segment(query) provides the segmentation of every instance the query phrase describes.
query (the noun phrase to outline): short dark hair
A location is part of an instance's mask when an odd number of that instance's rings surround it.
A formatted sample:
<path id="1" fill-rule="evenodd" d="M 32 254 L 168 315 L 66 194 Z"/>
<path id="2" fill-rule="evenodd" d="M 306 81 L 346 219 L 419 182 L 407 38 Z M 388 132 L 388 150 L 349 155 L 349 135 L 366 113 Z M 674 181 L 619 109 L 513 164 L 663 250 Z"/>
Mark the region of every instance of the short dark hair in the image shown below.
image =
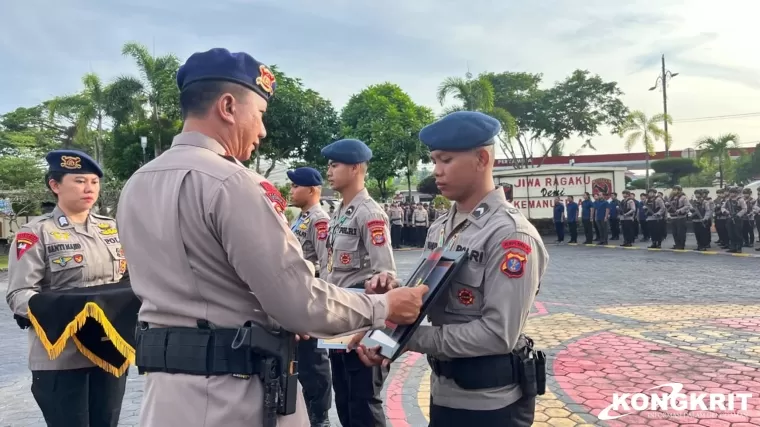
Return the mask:
<path id="1" fill-rule="evenodd" d="M 214 103 L 225 93 L 230 93 L 234 96 L 240 98 L 245 97 L 250 90 L 238 84 L 224 81 L 199 81 L 186 86 L 180 94 L 180 107 L 183 119 L 186 119 L 191 116 L 202 116 L 206 114 Z"/>
<path id="2" fill-rule="evenodd" d="M 66 172 L 56 171 L 48 171 L 45 175 L 45 185 L 51 192 L 57 201 L 58 195 L 53 191 L 49 183 L 51 179 L 59 183 L 62 182 L 63 177 L 66 175 Z"/>

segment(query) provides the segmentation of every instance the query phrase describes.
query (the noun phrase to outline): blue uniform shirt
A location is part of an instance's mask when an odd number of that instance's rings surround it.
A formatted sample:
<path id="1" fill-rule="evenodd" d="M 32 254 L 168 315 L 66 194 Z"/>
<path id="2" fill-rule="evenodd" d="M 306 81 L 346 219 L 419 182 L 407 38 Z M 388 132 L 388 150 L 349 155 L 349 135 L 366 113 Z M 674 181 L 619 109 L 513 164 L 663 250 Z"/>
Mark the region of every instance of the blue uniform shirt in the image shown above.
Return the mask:
<path id="1" fill-rule="evenodd" d="M 560 204 L 556 204 L 554 207 L 554 221 L 557 222 L 561 222 L 562 220 L 562 214 L 564 211 L 564 205 Z"/>
<path id="2" fill-rule="evenodd" d="M 591 218 L 591 210 L 595 205 L 593 204 L 595 203 L 590 200 L 583 200 L 581 204 L 582 212 L 582 219 L 586 220 L 590 220 Z"/>
<path id="3" fill-rule="evenodd" d="M 618 216 L 618 208 L 620 204 L 620 200 L 612 200 L 608 202 L 608 204 L 610 211 L 610 218 L 615 220 Z"/>
<path id="4" fill-rule="evenodd" d="M 607 209 L 610 207 L 610 203 L 605 200 L 602 200 L 597 202 L 596 210 L 596 214 L 595 216 L 597 221 L 604 220 L 604 217 L 605 219 Z"/>
<path id="5" fill-rule="evenodd" d="M 578 208 L 579 208 L 577 203 L 573 201 L 574 202 L 568 202 L 567 205 L 567 221 L 571 223 L 577 222 L 578 212 Z"/>
<path id="6" fill-rule="evenodd" d="M 638 217 L 641 221 L 646 219 L 646 211 L 643 207 L 643 203 L 639 200 L 635 200 L 635 204 L 638 212 Z"/>

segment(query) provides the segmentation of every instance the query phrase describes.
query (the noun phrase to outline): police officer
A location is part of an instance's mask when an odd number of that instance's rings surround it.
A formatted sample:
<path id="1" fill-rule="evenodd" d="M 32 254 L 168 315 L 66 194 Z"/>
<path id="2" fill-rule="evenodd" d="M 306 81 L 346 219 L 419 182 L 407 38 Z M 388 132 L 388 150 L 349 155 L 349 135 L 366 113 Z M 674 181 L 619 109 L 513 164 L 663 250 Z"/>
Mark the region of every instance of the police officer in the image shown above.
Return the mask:
<path id="1" fill-rule="evenodd" d="M 137 335 L 136 360 L 141 371 L 147 373 L 140 422 L 141 427 L 190 427 L 201 426 L 258 427 L 275 423 L 280 427 L 309 425 L 302 393 L 280 394 L 269 382 L 265 389 L 261 377 L 270 378 L 270 371 L 292 378 L 291 363 L 279 363 L 272 369 L 260 369 L 273 361 L 264 351 L 291 347 L 293 336 L 283 331 L 323 338 L 385 325 L 385 321 L 408 323 L 418 317 L 422 295 L 396 288 L 383 295 L 366 295 L 346 291 L 316 278 L 284 216 L 286 201 L 271 183 L 242 164 L 261 143 L 266 134 L 262 119 L 277 82 L 270 69 L 247 54 L 217 48 L 192 55 L 176 74 L 184 123 L 183 132 L 174 138 L 171 148 L 133 174 L 122 190 L 117 216 L 122 242 L 129 260 L 133 291 L 143 301 L 138 320 L 142 326 Z M 287 396 L 298 400 L 294 412 L 271 408 Z M 277 326 L 279 337 L 266 332 Z M 269 340 L 255 340 L 254 336 L 270 336 Z"/>
<path id="2" fill-rule="evenodd" d="M 691 205 L 688 200 L 687 196 L 683 192 L 682 188 L 679 184 L 673 187 L 671 203 L 671 211 L 673 212 L 671 225 L 673 229 L 674 245 L 671 249 L 681 250 L 685 249 L 686 233 L 687 228 L 686 225 L 688 213 L 691 211 Z"/>
<path id="3" fill-rule="evenodd" d="M 665 236 L 664 231 L 661 225 L 662 218 L 666 215 L 667 209 L 663 199 L 655 189 L 651 188 L 648 191 L 648 197 L 645 204 L 647 229 L 649 231 L 652 243 L 648 248 L 653 249 L 661 249 L 662 242 Z"/>
<path id="4" fill-rule="evenodd" d="M 374 274 L 385 273 L 395 277 L 396 269 L 388 228 L 388 218 L 380 206 L 369 195 L 364 186 L 368 164 L 373 152 L 361 141 L 353 139 L 344 139 L 333 143 L 322 149 L 322 155 L 329 161 L 327 174 L 331 187 L 342 195 L 342 202 L 332 217 L 327 244 L 328 251 L 327 280 L 341 287 L 350 287 L 357 284 L 361 285 Z M 365 368 L 354 352 L 336 351 L 330 352 L 336 407 L 342 425 L 356 427 L 381 427 L 387 425 L 382 405 L 381 391 L 389 370 L 384 367 Z"/>
<path id="5" fill-rule="evenodd" d="M 624 198 L 620 206 L 620 212 L 622 228 L 624 238 L 623 247 L 631 247 L 635 238 L 635 225 L 634 221 L 636 214 L 636 205 L 633 194 L 629 190 L 624 190 L 623 193 Z"/>
<path id="6" fill-rule="evenodd" d="M 127 268 L 114 219 L 91 212 L 100 192 L 100 179 L 104 176 L 101 167 L 85 153 L 73 150 L 56 150 L 47 154 L 48 171 L 44 180 L 58 202 L 52 212 L 38 217 L 23 225 L 15 235 L 9 260 L 9 284 L 5 298 L 13 313 L 24 319 L 28 319 L 28 303 L 32 296 L 40 293 L 100 285 L 119 281 Z M 31 326 L 29 330 L 29 367 L 32 372 L 32 393 L 48 426 L 74 426 L 117 427 L 127 378 L 126 374 L 117 377 L 100 368 L 77 349 L 73 340 L 69 339 L 58 356 L 52 360 L 49 356 L 53 343 L 43 343 Z"/>
<path id="7" fill-rule="evenodd" d="M 743 197 L 748 210 L 747 214 L 743 218 L 742 224 L 743 246 L 746 247 L 754 247 L 754 213 L 752 213 L 752 209 L 754 206 L 755 201 L 752 197 L 752 191 L 749 187 L 742 190 Z"/>
<path id="8" fill-rule="evenodd" d="M 711 202 L 706 197 L 707 193 L 706 190 L 698 189 L 695 192 L 695 198 L 692 204 L 692 223 L 697 243 L 697 251 L 704 251 L 710 247 L 711 234 L 710 230 L 712 214 Z"/>
<path id="9" fill-rule="evenodd" d="M 740 197 L 741 191 L 739 187 L 730 187 L 728 191 L 729 197 L 725 202 L 722 209 L 727 219 L 727 230 L 729 234 L 729 248 L 727 252 L 732 253 L 741 253 L 743 244 L 742 225 L 743 218 L 747 212 L 747 207 L 744 198 Z"/>
<path id="10" fill-rule="evenodd" d="M 327 261 L 326 243 L 329 225 L 329 217 L 320 204 L 321 190 L 323 182 L 320 172 L 313 168 L 302 167 L 286 173 L 291 182 L 290 197 L 292 204 L 301 209 L 301 213 L 294 221 L 291 228 L 301 245 L 305 259 L 315 264 L 316 275 L 323 271 Z M 312 427 L 329 427 L 330 423 L 328 413 L 332 403 L 332 386 L 329 361 L 326 350 L 317 348 L 317 340 L 304 340 L 298 343 L 298 359 L 299 379 L 303 387 L 303 393 Z"/>
<path id="11" fill-rule="evenodd" d="M 414 227 L 415 231 L 415 246 L 422 247 L 424 243 L 425 238 L 429 224 L 428 219 L 429 216 L 427 211 L 423 204 L 418 204 L 413 214 Z"/>
<path id="12" fill-rule="evenodd" d="M 391 240 L 393 249 L 399 249 L 401 244 L 402 239 L 403 223 L 404 212 L 397 202 L 394 202 L 390 208 L 388 214 L 391 224 Z"/>
<path id="13" fill-rule="evenodd" d="M 714 201 L 714 219 L 716 231 L 718 235 L 718 241 L 716 242 L 717 246 L 723 249 L 727 249 L 729 246 L 729 239 L 726 222 L 726 215 L 723 211 L 723 206 L 726 200 L 725 189 L 721 188 L 716 191 L 716 197 Z"/>
<path id="14" fill-rule="evenodd" d="M 493 179 L 494 139 L 501 129 L 499 121 L 481 113 L 461 111 L 450 114 L 420 131 L 420 139 L 430 150 L 437 182 L 443 195 L 454 202 L 450 210 L 430 227 L 427 240 L 433 247 L 460 248 L 469 252 L 468 260 L 451 283 L 451 288 L 435 302 L 428 313 L 432 326 L 421 326 L 408 344 L 407 350 L 427 354 L 432 368 L 430 427 L 490 426 L 531 426 L 534 419 L 536 390 L 528 380 L 520 386 L 516 377 L 524 373 L 535 379 L 536 371 L 523 369 L 526 355 L 533 354 L 531 341 L 521 333 L 549 260 L 548 254 L 536 229 L 522 214 L 507 201 L 502 188 L 494 187 Z M 372 350 L 361 347 L 356 349 L 366 363 L 383 363 Z"/>

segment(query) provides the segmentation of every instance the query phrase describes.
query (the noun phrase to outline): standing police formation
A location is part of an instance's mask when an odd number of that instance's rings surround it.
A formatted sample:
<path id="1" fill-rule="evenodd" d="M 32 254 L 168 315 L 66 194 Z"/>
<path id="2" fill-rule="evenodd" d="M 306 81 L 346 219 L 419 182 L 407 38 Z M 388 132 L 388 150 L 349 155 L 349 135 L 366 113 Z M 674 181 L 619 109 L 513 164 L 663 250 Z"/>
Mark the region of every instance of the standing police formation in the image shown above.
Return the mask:
<path id="1" fill-rule="evenodd" d="M 393 289 L 380 296 L 351 292 L 316 278 L 314 265 L 303 258 L 302 248 L 283 217 L 287 203 L 272 184 L 242 164 L 267 134 L 262 119 L 277 82 L 269 68 L 245 53 L 231 53 L 224 48 L 193 54 L 176 74 L 184 123 L 183 132 L 174 138 L 171 148 L 136 172 L 122 188 L 117 217 L 134 291 L 141 301 L 135 363 L 146 376 L 140 423 L 141 427 L 209 427 L 302 426 L 310 424 L 296 375 L 295 333 L 319 338 L 383 327 L 386 321 L 405 325 L 417 319 L 425 289 Z M 359 263 L 365 260 L 351 258 L 345 264 Z M 358 249 L 341 246 L 345 251 Z"/>
<path id="2" fill-rule="evenodd" d="M 325 280 L 345 288 L 356 287 L 363 290 L 365 281 L 377 274 L 396 277 L 396 268 L 389 236 L 388 218 L 382 207 L 371 198 L 364 186 L 368 163 L 372 157 L 372 151 L 361 141 L 353 139 L 343 139 L 335 142 L 323 148 L 321 152 L 328 161 L 327 177 L 332 189 L 340 193 L 342 197 L 341 203 L 332 216 L 327 239 L 327 263 Z M 330 357 L 337 412 L 342 425 L 356 427 L 385 427 L 386 420 L 382 404 L 381 392 L 388 373 L 387 366 L 365 367 L 355 353 L 342 350 L 330 350 Z"/>
<path id="3" fill-rule="evenodd" d="M 407 350 L 426 354 L 432 370 L 430 427 L 493 426 L 531 426 L 534 419 L 536 395 L 541 393 L 545 375 L 542 357 L 532 349 L 532 341 L 522 333 L 549 259 L 541 238 L 533 225 L 506 199 L 503 189 L 493 185 L 494 139 L 501 130 L 500 123 L 492 117 L 476 112 L 454 112 L 420 131 L 420 141 L 430 149 L 436 183 L 442 194 L 454 203 L 449 211 L 432 224 L 427 235 L 424 256 L 437 247 L 468 252 L 467 262 L 457 274 L 446 293 L 434 302 L 427 314 L 433 326 L 420 326 L 408 344 Z M 356 350 L 366 364 L 383 364 L 375 350 L 360 347 Z"/>

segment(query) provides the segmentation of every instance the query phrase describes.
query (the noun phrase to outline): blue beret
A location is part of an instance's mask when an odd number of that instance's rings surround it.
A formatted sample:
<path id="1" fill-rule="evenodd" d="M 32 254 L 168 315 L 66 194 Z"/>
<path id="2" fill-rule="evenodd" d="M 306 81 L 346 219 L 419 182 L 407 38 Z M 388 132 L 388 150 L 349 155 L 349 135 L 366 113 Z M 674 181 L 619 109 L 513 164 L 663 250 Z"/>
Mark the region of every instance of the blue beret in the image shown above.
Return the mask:
<path id="1" fill-rule="evenodd" d="M 296 168 L 296 169 L 292 171 L 287 171 L 287 176 L 292 182 L 294 184 L 298 186 L 321 186 L 323 182 L 320 172 L 315 169 L 307 167 Z"/>
<path id="2" fill-rule="evenodd" d="M 496 119 L 483 113 L 470 111 L 458 111 L 449 114 L 437 121 L 423 128 L 419 134 L 419 140 L 432 151 L 438 150 L 447 151 L 464 151 L 483 146 L 495 144 L 493 139 L 501 130 L 501 123 Z"/>
<path id="3" fill-rule="evenodd" d="M 321 153 L 325 158 L 339 163 L 350 164 L 357 164 L 369 161 L 372 157 L 372 151 L 364 142 L 354 139 L 344 139 L 332 143 L 322 149 Z"/>
<path id="4" fill-rule="evenodd" d="M 99 177 L 103 177 L 103 170 L 97 162 L 85 153 L 77 150 L 55 150 L 50 152 L 46 156 L 46 160 L 48 164 L 48 170 L 51 172 L 58 172 L 80 174 L 94 174 Z"/>
<path id="5" fill-rule="evenodd" d="M 190 84 L 201 81 L 225 81 L 239 84 L 253 90 L 267 101 L 273 96 L 276 88 L 276 80 L 274 75 L 267 66 L 259 62 L 247 53 L 232 53 L 222 48 L 215 48 L 205 52 L 195 53 L 189 57 L 185 64 L 180 67 L 177 74 L 177 82 L 180 92 Z"/>

